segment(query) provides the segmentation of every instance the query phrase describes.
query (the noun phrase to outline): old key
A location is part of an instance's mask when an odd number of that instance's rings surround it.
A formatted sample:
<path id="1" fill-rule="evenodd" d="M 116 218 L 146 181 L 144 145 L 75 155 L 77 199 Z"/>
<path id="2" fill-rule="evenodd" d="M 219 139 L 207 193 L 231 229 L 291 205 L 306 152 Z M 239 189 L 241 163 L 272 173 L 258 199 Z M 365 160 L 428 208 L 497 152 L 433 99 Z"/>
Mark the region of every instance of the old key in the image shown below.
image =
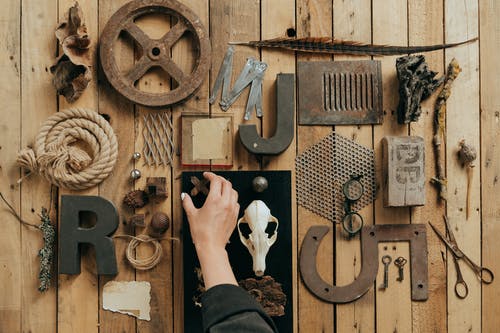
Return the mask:
<path id="1" fill-rule="evenodd" d="M 389 266 L 392 260 L 391 256 L 388 255 L 384 255 L 382 258 L 382 262 L 384 265 L 384 280 L 383 284 L 378 288 L 382 289 L 386 289 L 388 286 L 388 274 Z"/>
<path id="2" fill-rule="evenodd" d="M 398 276 L 397 281 L 398 281 L 402 282 L 404 278 L 404 274 L 403 267 L 407 262 L 407 258 L 406 260 L 405 258 L 400 256 L 394 261 L 394 265 L 398 267 Z"/>

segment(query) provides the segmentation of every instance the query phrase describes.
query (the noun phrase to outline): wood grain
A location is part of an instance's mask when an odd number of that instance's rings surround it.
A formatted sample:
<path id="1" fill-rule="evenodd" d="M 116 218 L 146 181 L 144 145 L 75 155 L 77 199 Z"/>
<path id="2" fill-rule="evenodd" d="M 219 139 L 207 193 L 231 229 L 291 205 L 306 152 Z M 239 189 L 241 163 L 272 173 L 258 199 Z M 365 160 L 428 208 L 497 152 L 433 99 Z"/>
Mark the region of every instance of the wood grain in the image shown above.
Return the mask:
<path id="1" fill-rule="evenodd" d="M 21 61 L 20 65 L 21 73 L 22 110 L 21 122 L 22 126 L 21 139 L 21 148 L 33 143 L 41 124 L 51 115 L 57 111 L 56 94 L 51 82 L 52 76 L 48 70 L 54 61 L 55 39 L 53 33 L 57 16 L 57 2 L 53 0 L 33 2 L 26 1 L 22 2 L 23 15 L 21 25 L 22 38 L 21 43 Z M 39 263 L 38 252 L 43 243 L 41 235 L 37 230 L 23 228 L 21 243 L 22 249 L 23 275 L 22 279 L 23 291 L 23 303 L 31 306 L 23 306 L 22 321 L 22 327 L 23 331 L 55 332 L 56 328 L 56 304 L 57 271 L 54 269 L 51 289 L 45 295 L 37 291 Z M 21 183 L 21 217 L 33 223 L 39 223 L 39 214 L 42 206 L 48 208 L 50 204 L 50 183 L 40 176 L 32 175 Z M 57 223 L 57 213 L 54 203 L 50 214 L 53 224 Z M 39 35 L 36 31 L 47 31 L 44 35 Z M 33 48 L 38 49 L 37 53 L 32 52 Z"/>
<path id="2" fill-rule="evenodd" d="M 82 246 L 81 257 L 81 273 L 77 275 L 59 275 L 58 306 L 58 333 L 81 333 L 85 332 L 89 333 L 98 332 L 99 328 L 99 288 L 94 249 L 89 246 Z M 97 23 L 98 13 L 96 0 L 85 0 L 78 2 L 84 14 L 84 20 L 88 27 L 88 34 L 93 42 L 91 46 L 92 80 L 80 98 L 72 104 L 67 103 L 63 96 L 59 96 L 58 111 L 73 107 L 82 107 L 98 112 L 97 70 L 97 59 L 96 55 L 98 35 Z M 59 195 L 99 195 L 98 187 L 94 187 L 83 191 L 71 191 L 64 189 L 59 190 Z M 64 20 L 68 10 L 75 3 L 61 0 L 58 4 L 59 22 Z M 50 33 L 57 27 L 55 23 Z M 80 301 L 85 298 L 85 302 Z"/>
<path id="3" fill-rule="evenodd" d="M 462 139 L 475 147 L 479 147 L 480 141 L 479 106 L 479 44 L 475 42 L 445 51 L 445 64 L 449 63 L 454 56 L 463 70 L 454 83 L 450 97 L 447 102 L 446 131 L 447 146 L 446 151 L 446 163 L 448 186 L 447 214 L 459 247 L 474 261 L 479 263 L 481 259 L 481 252 L 480 201 L 480 168 L 474 170 L 475 176 L 471 185 L 471 214 L 467 222 L 465 216 L 466 190 L 467 184 L 466 171 L 461 166 L 457 158 L 458 142 Z M 461 263 L 463 277 L 468 286 L 469 294 L 467 298 L 463 300 L 457 298 L 454 293 L 456 275 L 452 256 L 448 253 L 447 258 L 448 278 L 448 331 L 453 332 L 475 332 L 481 330 L 481 288 L 480 284 L 470 268 Z M 477 1 L 466 0 L 451 4 L 445 0 L 445 42 L 449 42 L 478 36 L 478 5 Z"/>
<path id="4" fill-rule="evenodd" d="M 276 95 L 277 84 L 276 83 L 276 75 L 280 73 L 295 73 L 295 57 L 293 53 L 285 53 L 275 50 L 262 50 L 261 60 L 269 65 L 263 84 L 263 97 L 262 104 L 263 108 L 262 127 L 262 132 L 264 137 L 268 138 L 274 135 L 276 128 L 276 114 L 277 110 Z M 287 29 L 295 29 L 295 0 L 261 0 L 261 38 L 264 39 L 282 36 L 286 36 Z M 291 179 L 292 195 L 291 197 L 292 235 L 297 235 L 297 219 L 295 187 L 296 180 L 293 166 L 296 154 L 296 139 L 294 134 L 294 139 L 288 148 L 280 155 L 271 157 L 267 156 L 263 157 L 262 166 L 263 170 L 281 170 L 292 169 Z M 291 254 L 292 268 L 292 285 L 297 286 L 298 269 L 297 250 L 297 237 L 292 237 L 292 250 Z M 287 306 L 293 306 L 294 330 L 297 331 L 297 305 L 298 295 L 294 291 L 293 299 L 287 301 Z M 294 122 L 297 122 L 295 115 Z M 251 117 L 256 117 L 254 113 Z"/>
<path id="5" fill-rule="evenodd" d="M 3 89 L 0 92 L 0 110 L 8 110 L 10 116 L 2 121 L 0 128 L 5 136 L 2 140 L 0 146 L 0 191 L 8 201 L 12 204 L 14 209 L 19 213 L 22 205 L 20 188 L 15 186 L 16 178 L 20 178 L 20 172 L 15 163 L 16 154 L 21 145 L 21 116 L 22 112 L 21 89 L 21 55 L 20 44 L 21 36 L 20 21 L 21 1 L 12 1 L 5 6 L 0 14 L 0 19 L 3 29 L 0 30 L 0 37 L 2 41 L 9 41 L 0 43 L 0 56 L 3 60 L 0 66 L 1 73 L 0 84 Z M 7 288 L 3 288 L 0 292 L 0 331 L 11 332 L 22 332 L 22 289 L 25 267 L 22 263 L 22 253 L 21 242 L 25 227 L 21 227 L 19 221 L 10 213 L 2 201 L 1 206 L 0 217 L 3 222 L 4 229 L 0 236 L 0 279 Z M 36 276 L 32 274 L 31 279 L 36 281 Z M 7 142 L 6 138 L 11 138 Z M 37 264 L 35 259 L 33 264 Z"/>
<path id="6" fill-rule="evenodd" d="M 429 67 L 442 73 L 453 56 L 457 58 L 463 70 L 455 82 L 448 104 L 446 163 L 450 198 L 447 209 L 437 201 L 435 188 L 426 184 L 426 205 L 418 208 L 383 208 L 380 193 L 373 205 L 361 210 L 365 223 L 435 223 L 443 231 L 442 214 L 449 214 L 458 243 L 472 259 L 498 272 L 498 201 L 493 194 L 498 187 L 499 155 L 496 143 L 499 139 L 498 57 L 500 5 L 490 0 L 434 1 L 366 0 L 235 0 L 188 0 L 183 2 L 198 15 L 209 32 L 212 46 L 212 69 L 207 79 L 191 99 L 172 108 L 177 153 L 180 147 L 180 112 L 198 112 L 227 115 L 215 104 L 209 107 L 208 96 L 229 41 L 245 41 L 285 36 L 287 28 L 295 28 L 299 37 L 326 36 L 384 44 L 405 45 L 425 45 L 460 41 L 481 35 L 480 41 L 457 48 L 425 54 Z M 0 51 L 2 72 L 0 97 L 0 189 L 27 221 L 38 223 L 37 213 L 50 202 L 50 185 L 40 176 L 30 176 L 19 187 L 15 183 L 21 174 L 15 163 L 16 151 L 32 143 L 42 122 L 53 113 L 74 106 L 86 107 L 109 115 L 119 142 L 119 157 L 112 175 L 97 188 L 79 192 L 60 190 L 59 194 L 98 194 L 116 203 L 122 222 L 133 213 L 121 206 L 121 198 L 129 189 L 143 187 L 147 176 L 166 176 L 171 196 L 142 210 L 148 223 L 152 211 L 163 210 L 172 218 L 172 226 L 166 235 L 181 239 L 182 233 L 182 212 L 180 200 L 180 174 L 190 168 L 182 168 L 177 154 L 171 167 L 146 167 L 141 159 L 133 164 L 131 153 L 142 150 L 141 114 L 158 111 L 134 106 L 110 87 L 99 68 L 96 53 L 98 35 L 112 14 L 128 0 L 79 0 L 93 43 L 94 80 L 77 102 L 71 105 L 56 97 L 49 68 L 55 60 L 58 46 L 53 31 L 73 2 L 69 0 L 0 0 L 3 6 Z M 100 309 L 102 285 L 111 278 L 97 276 L 93 249 L 83 249 L 82 274 L 75 276 L 57 276 L 58 288 L 41 295 L 37 290 L 38 250 L 42 243 L 38 232 L 18 225 L 6 210 L 0 209 L 4 227 L 0 243 L 0 280 L 10 287 L 0 291 L 0 332 L 110 333 L 183 332 L 182 250 L 179 241 L 163 241 L 164 256 L 161 265 L 149 272 L 135 273 L 123 257 L 127 241 L 115 240 L 119 269 L 117 280 L 146 280 L 152 283 L 152 322 L 146 322 Z M 294 245 L 293 251 L 295 294 L 294 332 L 494 332 L 500 323 L 497 314 L 500 308 L 498 283 L 481 286 L 467 265 L 461 265 L 470 295 L 464 300 L 457 299 L 453 291 L 456 276 L 451 257 L 433 232 L 428 232 L 429 262 L 429 299 L 425 302 L 410 302 L 410 265 L 405 266 L 405 281 L 396 282 L 397 268 L 391 263 L 388 290 L 379 291 L 384 266 L 380 264 L 376 285 L 358 301 L 343 305 L 332 305 L 319 300 L 303 286 L 296 264 L 301 242 L 310 225 L 333 225 L 292 202 Z M 228 112 L 234 116 L 234 170 L 294 170 L 294 157 L 333 131 L 329 126 L 297 126 L 295 140 L 281 156 L 258 159 L 240 145 L 237 129 L 240 123 L 255 123 L 265 138 L 275 131 L 275 79 L 278 72 L 294 72 L 297 61 L 334 59 L 328 55 L 313 55 L 236 46 L 233 68 L 233 83 L 249 55 L 269 63 L 263 88 L 264 118 L 243 122 L 248 88 Z M 423 112 L 419 121 L 408 126 L 397 125 L 395 113 L 398 101 L 395 56 L 382 59 L 385 124 L 374 126 L 336 126 L 336 132 L 357 142 L 375 148 L 377 184 L 381 184 L 381 138 L 387 135 L 420 135 L 425 139 L 427 179 L 434 174 L 431 136 L 435 95 L 423 104 Z M 346 240 L 335 226 L 321 244 L 317 265 L 323 279 L 339 285 L 352 282 L 361 267 L 358 239 Z M 481 152 L 474 173 L 472 188 L 471 217 L 465 221 L 466 172 L 457 161 L 458 140 L 464 138 Z M 173 61 L 186 70 L 192 65 L 192 47 L 184 37 L 172 50 Z M 169 82 L 153 71 L 141 81 L 140 87 L 152 91 L 170 88 Z M 387 252 L 394 259 L 400 255 L 408 258 L 408 245 L 403 243 L 380 243 L 380 256 Z M 143 22 L 152 35 L 168 29 L 168 23 L 157 17 Z M 133 65 L 133 47 L 118 50 L 118 62 L 126 67 Z M 134 166 L 142 171 L 143 178 L 134 185 L 127 177 Z M 57 224 L 57 200 L 51 210 L 52 221 Z M 117 233 L 135 232 L 122 223 Z M 150 249 L 141 246 L 136 253 L 140 256 L 147 255 Z M 369 58 L 363 57 L 335 56 L 335 60 Z"/>
<path id="7" fill-rule="evenodd" d="M 372 29 L 371 22 L 371 1 L 365 0 L 355 1 L 333 1 L 333 34 L 335 38 L 371 43 L 372 38 L 371 33 Z M 355 302 L 347 304 L 340 304 L 336 306 L 336 317 L 343 320 L 337 320 L 336 325 L 337 332 L 370 332 L 375 330 L 375 293 L 372 287 L 362 298 Z M 336 256 L 335 260 L 336 266 L 335 284 L 340 285 L 345 285 L 353 282 L 360 272 L 362 262 L 359 235 L 350 240 L 338 225 L 336 235 Z M 373 126 L 335 126 L 335 132 L 358 143 L 367 147 L 373 148 Z M 370 204 L 359 212 L 363 217 L 365 225 L 374 224 L 373 204 Z M 363 59 L 370 59 L 370 57 L 360 57 L 335 55 L 334 60 L 349 60 L 354 61 Z"/>
<path id="8" fill-rule="evenodd" d="M 443 332 L 447 331 L 446 313 L 447 309 L 446 298 L 446 268 L 442 253 L 442 244 L 434 232 L 427 232 L 429 275 L 429 299 L 425 302 L 412 302 L 413 332 Z M 422 207 L 411 208 L 411 223 L 424 223 L 431 222 L 438 226 L 444 233 L 444 227 L 442 223 L 442 217 L 445 213 L 445 204 L 437 200 L 437 195 L 436 187 L 427 180 L 435 175 L 435 159 L 431 137 L 433 132 L 434 110 L 435 102 L 438 92 L 422 103 L 422 113 L 419 121 L 410 124 L 410 134 L 424 137 L 425 150 L 426 198 L 426 204 Z M 408 1 L 408 45 L 424 45 L 439 44 L 443 42 L 443 25 L 444 11 L 443 2 L 431 0 L 423 1 Z M 441 76 L 445 70 L 444 63 L 444 51 L 435 51 L 423 54 L 430 69 L 438 72 Z"/>
<path id="9" fill-rule="evenodd" d="M 499 218 L 500 214 L 497 195 L 491 195 L 498 192 L 498 178 L 500 174 L 500 152 L 498 144 L 492 144 L 500 141 L 500 96 L 497 91 L 500 84 L 500 72 L 496 64 L 498 60 L 497 53 L 500 48 L 500 28 L 498 18 L 500 14 L 500 3 L 495 1 L 479 1 L 480 15 L 480 30 L 481 40 L 480 44 L 481 114 L 481 158 L 480 162 L 482 191 L 481 190 L 482 242 L 482 265 L 489 268 L 499 277 L 500 265 L 498 258 L 498 254 L 500 250 L 498 239 L 500 232 Z M 500 303 L 498 299 L 500 292 L 500 285 L 495 281 L 492 285 L 482 285 L 482 332 L 494 332 L 500 324 Z M 476 178 L 480 167 L 476 166 L 474 170 Z"/>
<path id="10" fill-rule="evenodd" d="M 299 332 L 335 332 L 335 306 L 320 300 L 308 291 L 299 277 L 298 291 L 298 324 Z M 296 7 L 297 37 L 322 36 L 332 36 L 332 2 L 325 0 L 297 0 Z M 335 267 L 334 252 L 334 227 L 332 231 L 327 234 L 320 245 L 317 258 L 317 266 L 319 274 L 326 281 L 334 283 L 334 271 Z M 322 139 L 332 131 L 331 127 L 319 126 L 298 126 L 297 133 L 297 154 L 299 154 Z M 297 239 L 299 250 L 306 233 L 311 226 L 323 224 L 322 225 L 332 226 L 331 222 L 321 218 L 303 207 L 297 206 Z M 331 60 L 329 55 L 313 55 L 297 54 L 297 61 L 320 60 Z"/>
<path id="11" fill-rule="evenodd" d="M 103 78 L 99 82 L 98 88 L 99 98 L 98 103 L 100 112 L 110 117 L 110 122 L 118 141 L 118 158 L 113 171 L 107 179 L 100 185 L 99 194 L 114 203 L 118 211 L 120 223 L 115 235 L 128 234 L 133 233 L 133 228 L 126 223 L 132 212 L 122 204 L 123 197 L 129 191 L 133 189 L 133 183 L 129 180 L 128 176 L 134 165 L 131 157 L 134 151 L 134 146 L 126 143 L 131 139 L 131 130 L 135 132 L 134 119 L 134 106 L 111 87 L 101 70 L 98 75 Z M 114 241 L 118 268 L 118 276 L 99 276 L 99 332 L 135 332 L 136 326 L 136 320 L 132 317 L 109 311 L 105 311 L 102 307 L 102 291 L 105 284 L 111 280 L 122 281 L 135 281 L 135 271 L 129 264 L 125 256 L 125 252 L 129 240 L 117 237 Z M 122 0 L 120 1 L 100 1 L 98 10 L 99 14 L 99 36 L 113 13 L 128 1 Z M 120 67 L 132 66 L 134 59 L 132 46 L 117 43 L 115 50 L 116 54 L 115 59 Z"/>
<path id="12" fill-rule="evenodd" d="M 384 332 L 411 332 L 411 306 L 410 297 L 411 293 L 409 284 L 396 285 L 391 277 L 390 287 L 384 291 L 378 288 L 382 282 L 380 272 L 384 267 L 379 263 L 379 274 L 376 281 L 376 325 L 377 331 Z M 408 127 L 397 124 L 397 111 L 398 97 L 397 93 L 398 85 L 395 68 L 395 57 L 384 57 L 381 60 L 382 64 L 383 86 L 383 97 L 384 121 L 382 125 L 374 127 L 374 137 L 376 180 L 377 188 L 381 190 L 382 182 L 381 174 L 382 168 L 382 154 L 381 139 L 385 136 L 390 135 L 395 136 L 408 134 Z M 386 1 L 374 0 L 372 4 L 373 30 L 373 44 L 407 45 L 407 3 L 400 1 Z M 382 194 L 378 193 L 375 203 L 375 224 L 393 224 L 410 223 L 409 208 L 383 208 Z M 402 244 L 392 243 L 385 243 L 390 248 L 396 246 L 398 254 L 408 259 L 410 253 L 403 251 Z M 391 264 L 391 274 L 394 270 L 395 266 Z"/>

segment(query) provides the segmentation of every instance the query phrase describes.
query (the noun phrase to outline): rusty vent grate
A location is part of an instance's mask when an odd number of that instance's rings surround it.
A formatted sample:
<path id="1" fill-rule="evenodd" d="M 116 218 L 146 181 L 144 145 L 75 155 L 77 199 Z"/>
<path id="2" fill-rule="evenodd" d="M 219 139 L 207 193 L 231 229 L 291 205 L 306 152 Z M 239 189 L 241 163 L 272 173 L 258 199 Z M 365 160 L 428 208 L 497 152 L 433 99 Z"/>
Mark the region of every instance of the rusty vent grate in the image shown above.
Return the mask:
<path id="1" fill-rule="evenodd" d="M 382 122 L 382 86 L 380 61 L 362 61 L 314 62 L 299 62 L 298 67 L 299 107 L 299 122 L 303 125 L 330 125 L 377 124 Z"/>
<path id="2" fill-rule="evenodd" d="M 325 112 L 338 111 L 372 111 L 375 103 L 374 97 L 375 93 L 374 84 L 374 75 L 371 73 L 366 73 L 360 74 L 351 72 L 343 73 L 327 72 L 323 74 L 323 108 Z"/>

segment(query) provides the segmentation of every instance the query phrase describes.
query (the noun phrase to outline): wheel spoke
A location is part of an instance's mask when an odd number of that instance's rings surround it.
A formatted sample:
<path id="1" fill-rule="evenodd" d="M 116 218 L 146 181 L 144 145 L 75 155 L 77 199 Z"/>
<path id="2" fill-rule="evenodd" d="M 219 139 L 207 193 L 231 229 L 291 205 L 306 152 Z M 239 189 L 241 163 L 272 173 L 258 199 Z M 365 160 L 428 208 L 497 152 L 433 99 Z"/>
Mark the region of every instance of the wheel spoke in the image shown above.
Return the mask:
<path id="1" fill-rule="evenodd" d="M 146 73 L 148 69 L 152 67 L 152 63 L 150 59 L 145 55 L 143 55 L 134 66 L 127 74 L 126 77 L 127 75 L 128 80 L 132 82 L 132 85 Z"/>
<path id="2" fill-rule="evenodd" d="M 171 48 L 182 36 L 187 29 L 187 27 L 185 23 L 184 23 L 182 19 L 179 19 L 178 23 L 174 26 L 160 39 L 162 43 L 163 43 L 168 47 L 166 48 Z"/>
<path id="3" fill-rule="evenodd" d="M 144 50 L 146 50 L 147 46 L 151 43 L 151 39 L 132 21 L 130 21 L 125 27 L 123 30 L 127 32 L 142 48 Z"/>
<path id="4" fill-rule="evenodd" d="M 180 86 L 184 80 L 185 78 L 183 71 L 169 58 L 168 57 L 164 57 L 159 60 L 159 61 L 158 65 L 162 67 L 179 85 Z"/>

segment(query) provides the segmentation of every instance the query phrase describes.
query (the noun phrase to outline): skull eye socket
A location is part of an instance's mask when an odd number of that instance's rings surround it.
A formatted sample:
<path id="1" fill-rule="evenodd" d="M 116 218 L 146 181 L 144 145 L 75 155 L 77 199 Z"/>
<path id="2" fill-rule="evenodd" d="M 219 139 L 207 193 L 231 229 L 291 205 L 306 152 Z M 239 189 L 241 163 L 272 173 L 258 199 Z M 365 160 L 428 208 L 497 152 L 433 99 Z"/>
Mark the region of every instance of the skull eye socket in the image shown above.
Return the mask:
<path id="1" fill-rule="evenodd" d="M 275 222 L 270 221 L 267 225 L 265 231 L 268 236 L 269 237 L 270 237 L 275 234 L 278 224 Z"/>
<path id="2" fill-rule="evenodd" d="M 252 232 L 248 224 L 249 223 L 240 223 L 239 226 L 239 230 L 241 234 L 244 238 L 248 239 L 251 232 Z"/>

